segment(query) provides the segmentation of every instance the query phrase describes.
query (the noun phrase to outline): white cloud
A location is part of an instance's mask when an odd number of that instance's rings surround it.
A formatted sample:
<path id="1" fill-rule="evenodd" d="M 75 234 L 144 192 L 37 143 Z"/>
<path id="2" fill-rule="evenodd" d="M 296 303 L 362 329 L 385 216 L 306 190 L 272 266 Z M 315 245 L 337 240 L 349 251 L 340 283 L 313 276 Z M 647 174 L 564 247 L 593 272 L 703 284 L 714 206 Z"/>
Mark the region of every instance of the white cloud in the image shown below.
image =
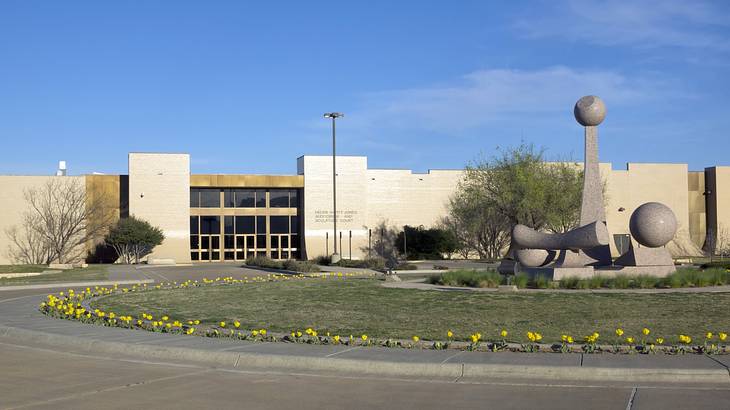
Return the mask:
<path id="1" fill-rule="evenodd" d="M 593 94 L 601 96 L 607 103 L 610 112 L 612 106 L 636 104 L 662 97 L 672 88 L 656 77 L 628 78 L 617 72 L 600 70 L 580 71 L 561 66 L 535 70 L 490 69 L 477 71 L 465 75 L 454 84 L 372 93 L 365 96 L 360 110 L 349 117 L 351 128 L 365 130 L 369 129 L 396 128 L 433 131 L 452 134 L 500 121 L 541 122 L 570 111 L 576 100 L 584 95 Z"/>
<path id="2" fill-rule="evenodd" d="M 727 34 L 727 29 L 730 25 L 730 13 L 727 8 L 727 3 L 696 0 L 651 0 L 619 1 L 571 0 L 566 2 L 551 2 L 546 9 L 518 20 L 515 26 L 525 36 L 534 38 L 553 37 L 608 46 L 620 45 L 641 48 L 648 48 L 668 46 L 719 51 L 730 51 L 730 39 Z"/>

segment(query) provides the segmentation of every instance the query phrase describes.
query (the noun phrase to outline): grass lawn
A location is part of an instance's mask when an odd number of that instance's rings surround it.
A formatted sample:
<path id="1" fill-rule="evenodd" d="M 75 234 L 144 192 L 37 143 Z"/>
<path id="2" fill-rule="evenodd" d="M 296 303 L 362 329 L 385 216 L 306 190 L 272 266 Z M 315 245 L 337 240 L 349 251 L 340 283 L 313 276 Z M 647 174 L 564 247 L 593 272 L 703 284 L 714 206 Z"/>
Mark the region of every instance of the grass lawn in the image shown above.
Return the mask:
<path id="1" fill-rule="evenodd" d="M 41 272 L 49 268 L 45 265 L 0 265 L 0 274 L 5 273 L 22 273 L 37 272 Z"/>
<path id="2" fill-rule="evenodd" d="M 89 267 L 66 270 L 59 273 L 46 274 L 35 276 L 12 278 L 0 278 L 0 286 L 37 284 L 61 282 L 70 282 L 87 281 L 108 280 L 107 267 L 104 265 L 89 265 Z M 40 269 L 37 266 L 35 269 L 27 268 L 27 270 L 20 270 L 15 272 L 38 272 L 49 269 L 43 265 Z M 22 268 L 34 265 L 14 265 Z M 4 265 L 8 267 L 13 265 Z M 9 272 L 1 272 L 4 273 L 11 273 Z"/>
<path id="3" fill-rule="evenodd" d="M 156 316 L 169 315 L 171 319 L 188 320 L 198 319 L 209 324 L 237 319 L 244 329 L 265 328 L 271 331 L 284 332 L 311 327 L 320 331 L 343 335 L 364 334 L 378 338 L 409 338 L 415 334 L 424 339 L 444 340 L 449 329 L 460 339 L 466 339 L 470 333 L 481 332 L 486 339 L 495 338 L 502 328 L 510 332 L 509 341 L 525 341 L 525 333 L 530 330 L 542 333 L 546 342 L 558 341 L 563 332 L 579 340 L 596 330 L 602 335 L 598 342 L 613 343 L 615 327 L 622 327 L 628 336 L 638 337 L 643 326 L 650 328 L 653 336 L 662 336 L 669 342 L 675 341 L 680 333 L 692 335 L 695 340 L 701 340 L 706 331 L 730 331 L 730 294 L 688 293 L 652 294 L 600 294 L 552 293 L 508 294 L 473 292 L 447 292 L 384 288 L 375 279 L 312 279 L 308 280 L 249 284 L 238 286 L 219 286 L 116 294 L 94 302 L 92 307 L 136 317 L 143 312 Z"/>

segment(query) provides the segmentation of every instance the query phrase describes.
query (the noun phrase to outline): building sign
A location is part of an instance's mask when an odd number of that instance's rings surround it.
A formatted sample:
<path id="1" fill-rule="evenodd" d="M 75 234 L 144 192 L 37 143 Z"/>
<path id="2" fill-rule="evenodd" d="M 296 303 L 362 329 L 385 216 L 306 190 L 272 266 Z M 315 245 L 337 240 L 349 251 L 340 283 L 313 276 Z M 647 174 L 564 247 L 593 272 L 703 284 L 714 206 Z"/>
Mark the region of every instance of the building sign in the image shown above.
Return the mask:
<path id="1" fill-rule="evenodd" d="M 334 222 L 333 217 L 333 210 L 314 210 L 314 223 L 330 223 Z M 352 223 L 359 211 L 353 210 L 337 210 L 337 223 Z"/>

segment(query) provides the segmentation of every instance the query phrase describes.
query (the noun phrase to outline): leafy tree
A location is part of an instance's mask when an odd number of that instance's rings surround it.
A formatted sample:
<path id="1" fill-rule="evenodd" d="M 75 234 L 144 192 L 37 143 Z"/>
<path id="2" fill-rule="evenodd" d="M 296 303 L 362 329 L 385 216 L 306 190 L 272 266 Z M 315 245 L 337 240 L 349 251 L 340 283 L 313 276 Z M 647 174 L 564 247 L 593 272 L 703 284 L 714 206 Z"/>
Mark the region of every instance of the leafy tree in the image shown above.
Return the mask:
<path id="1" fill-rule="evenodd" d="M 490 159 L 479 159 L 466 167 L 464 175 L 449 203 L 449 215 L 446 219 L 462 247 L 472 247 L 482 258 L 497 259 L 509 242 L 511 226 L 520 223 L 542 231 L 564 232 L 577 226 L 579 219 L 582 185 L 582 175 L 573 164 L 562 162 L 551 163 L 544 161 L 544 151 L 535 149 L 533 145 L 522 144 L 517 147 L 499 151 L 498 155 Z"/>
<path id="2" fill-rule="evenodd" d="M 451 231 L 439 228 L 433 228 L 425 229 L 422 227 L 414 227 L 405 225 L 402 232 L 398 233 L 396 244 L 400 252 L 407 253 L 408 257 L 412 259 L 441 259 L 445 253 L 449 258 L 456 250 L 458 245 L 454 236 Z"/>
<path id="3" fill-rule="evenodd" d="M 132 216 L 119 220 L 115 226 L 110 230 L 105 239 L 106 243 L 113 247 L 121 260 L 125 263 L 139 263 L 140 259 L 150 253 L 157 245 L 161 244 L 164 239 L 164 235 L 161 229 L 153 226 L 147 221 Z"/>

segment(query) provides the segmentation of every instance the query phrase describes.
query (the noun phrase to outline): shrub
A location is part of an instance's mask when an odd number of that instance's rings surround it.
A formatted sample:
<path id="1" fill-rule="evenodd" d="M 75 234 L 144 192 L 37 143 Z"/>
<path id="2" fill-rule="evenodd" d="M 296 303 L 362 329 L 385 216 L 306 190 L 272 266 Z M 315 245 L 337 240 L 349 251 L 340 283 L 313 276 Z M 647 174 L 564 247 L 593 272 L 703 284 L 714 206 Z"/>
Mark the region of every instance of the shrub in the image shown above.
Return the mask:
<path id="1" fill-rule="evenodd" d="M 306 273 L 311 272 L 318 272 L 320 271 L 317 265 L 309 261 L 299 261 L 291 259 L 284 261 L 282 265 L 283 269 L 291 271 Z"/>
<path id="2" fill-rule="evenodd" d="M 565 277 L 567 278 L 562 278 L 559 282 L 559 288 L 568 289 L 578 289 L 581 281 L 578 277 Z"/>
<path id="3" fill-rule="evenodd" d="M 322 256 L 318 256 L 313 259 L 313 262 L 318 265 L 329 266 L 331 263 L 331 256 L 321 255 Z"/>
<path id="4" fill-rule="evenodd" d="M 535 288 L 542 289 L 546 289 L 551 287 L 551 286 L 550 282 L 552 281 L 545 276 L 541 274 L 539 274 L 533 278 L 533 285 Z"/>
<path id="5" fill-rule="evenodd" d="M 375 257 L 373 258 L 368 258 L 360 260 L 351 260 L 343 259 L 336 263 L 335 266 L 364 269 L 381 270 L 385 270 L 385 263 L 384 259 Z"/>
<path id="6" fill-rule="evenodd" d="M 283 269 L 283 263 L 279 261 L 273 260 L 267 257 L 263 256 L 258 256 L 254 257 L 250 257 L 246 259 L 245 263 L 249 266 L 255 266 L 264 268 L 275 269 Z"/>
<path id="7" fill-rule="evenodd" d="M 523 273 L 519 273 L 514 276 L 511 283 L 519 288 L 527 288 L 529 283 L 529 277 L 527 274 Z"/>
<path id="8" fill-rule="evenodd" d="M 449 267 L 442 265 L 434 265 L 433 268 L 435 270 L 448 270 L 449 268 Z"/>
<path id="9" fill-rule="evenodd" d="M 415 264 L 405 263 L 400 263 L 393 269 L 396 270 L 417 270 L 418 268 Z"/>
<path id="10" fill-rule="evenodd" d="M 458 270 L 445 272 L 440 275 L 433 275 L 428 279 L 428 283 L 450 286 L 483 287 L 497 287 L 502 281 L 501 275 L 495 271 Z"/>

